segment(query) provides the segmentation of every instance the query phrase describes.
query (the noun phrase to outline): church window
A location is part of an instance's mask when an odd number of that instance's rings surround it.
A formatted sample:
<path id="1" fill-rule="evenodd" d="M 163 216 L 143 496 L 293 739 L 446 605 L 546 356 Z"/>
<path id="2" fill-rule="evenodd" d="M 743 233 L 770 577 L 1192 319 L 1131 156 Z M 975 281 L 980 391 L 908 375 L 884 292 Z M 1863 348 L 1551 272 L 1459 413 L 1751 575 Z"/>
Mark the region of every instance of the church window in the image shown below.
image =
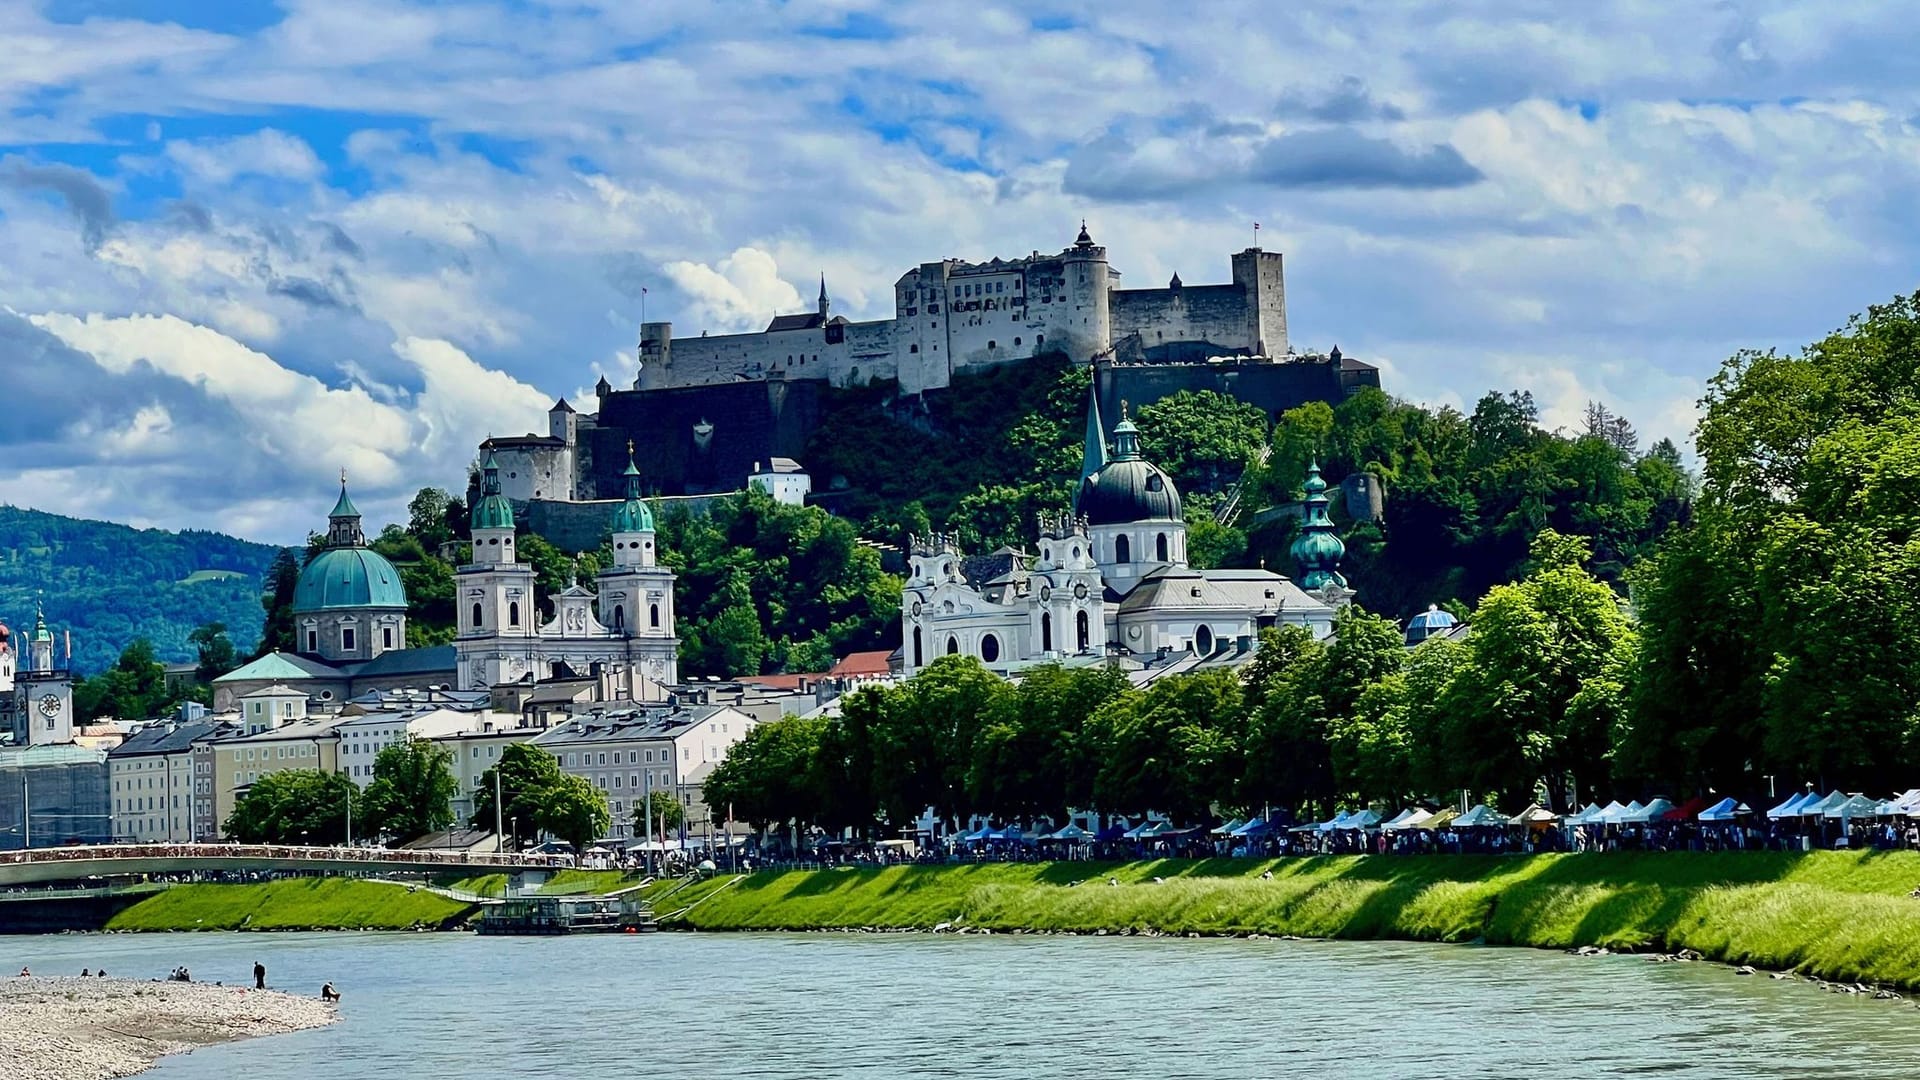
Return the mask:
<path id="1" fill-rule="evenodd" d="M 1041 621 L 1041 648 L 1043 652 L 1050 652 L 1053 648 L 1053 633 L 1051 613 L 1043 613 Z"/>
<path id="2" fill-rule="evenodd" d="M 390 650 L 394 648 L 393 627 L 382 627 L 383 641 L 383 649 Z"/>
<path id="3" fill-rule="evenodd" d="M 307 652 L 312 653 L 318 653 L 318 639 L 317 630 L 309 629 L 306 636 L 307 642 Z"/>
<path id="4" fill-rule="evenodd" d="M 1150 491 L 1159 491 L 1163 489 L 1164 485 L 1161 477 L 1157 473 L 1148 475 L 1146 487 Z"/>
<path id="5" fill-rule="evenodd" d="M 959 652 L 959 644 L 955 636 L 950 635 L 947 642 L 946 651 L 947 655 L 957 655 Z"/>
<path id="6" fill-rule="evenodd" d="M 473 627 L 478 628 L 483 624 L 483 609 L 481 604 L 476 602 L 472 606 L 471 613 L 472 623 Z"/>
<path id="7" fill-rule="evenodd" d="M 912 664 L 917 668 L 923 665 L 922 632 L 920 628 L 916 627 L 913 632 L 912 651 Z"/>
<path id="8" fill-rule="evenodd" d="M 517 628 L 520 624 L 520 607 L 517 600 L 509 603 L 509 625 Z"/>
<path id="9" fill-rule="evenodd" d="M 1078 651 L 1085 652 L 1089 648 L 1090 638 L 1089 618 L 1087 612 L 1083 610 L 1077 613 L 1076 622 L 1078 645 Z"/>
<path id="10" fill-rule="evenodd" d="M 1203 656 L 1211 655 L 1214 647 L 1214 636 L 1210 628 L 1204 624 L 1196 629 L 1194 641 L 1196 653 Z"/>
<path id="11" fill-rule="evenodd" d="M 988 663 L 998 661 L 1000 653 L 1000 645 L 996 636 L 989 633 L 982 638 L 980 647 L 981 659 Z"/>
<path id="12" fill-rule="evenodd" d="M 624 610 L 623 605 L 616 604 L 613 609 L 612 617 L 613 627 L 616 631 L 624 630 Z"/>
<path id="13" fill-rule="evenodd" d="M 1115 545 L 1115 561 L 1124 564 L 1131 562 L 1130 542 L 1128 537 L 1123 535 L 1116 538 Z"/>
<path id="14" fill-rule="evenodd" d="M 341 646 L 344 651 L 351 652 L 356 649 L 355 631 L 353 627 L 342 627 L 341 632 Z"/>
<path id="15" fill-rule="evenodd" d="M 650 607 L 650 626 L 657 629 L 660 625 L 660 613 L 658 604 L 652 604 Z"/>
<path id="16" fill-rule="evenodd" d="M 1156 543 L 1156 559 L 1163 562 L 1169 561 L 1169 540 L 1167 534 L 1161 533 L 1157 536 Z"/>

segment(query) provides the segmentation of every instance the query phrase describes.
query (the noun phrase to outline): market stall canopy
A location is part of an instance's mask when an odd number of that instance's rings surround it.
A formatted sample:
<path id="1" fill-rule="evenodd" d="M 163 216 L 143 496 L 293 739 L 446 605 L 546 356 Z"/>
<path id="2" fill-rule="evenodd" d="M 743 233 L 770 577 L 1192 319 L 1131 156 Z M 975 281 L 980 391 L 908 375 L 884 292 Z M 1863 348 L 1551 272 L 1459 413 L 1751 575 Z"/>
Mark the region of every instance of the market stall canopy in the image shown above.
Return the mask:
<path id="1" fill-rule="evenodd" d="M 1824 811 L 1824 817 L 1831 819 L 1849 819 L 1859 817 L 1874 817 L 1880 815 L 1880 802 L 1859 793 L 1847 797 L 1843 802 Z"/>
<path id="2" fill-rule="evenodd" d="M 1780 804 L 1766 812 L 1766 816 L 1770 819 L 1779 819 L 1797 816 L 1804 805 L 1808 803 L 1818 801 L 1819 797 L 1812 790 L 1804 793 L 1792 796 Z"/>
<path id="3" fill-rule="evenodd" d="M 1667 812 L 1664 816 L 1664 820 L 1671 821 L 1684 821 L 1691 820 L 1697 817 L 1699 813 L 1710 805 L 1708 800 L 1700 796 L 1695 796 Z"/>
<path id="4" fill-rule="evenodd" d="M 1624 824 L 1645 824 L 1664 819 L 1665 815 L 1674 808 L 1674 804 L 1666 798 L 1658 797 L 1621 817 L 1620 822 Z"/>
<path id="5" fill-rule="evenodd" d="M 1235 830 L 1246 824 L 1245 820 L 1237 817 L 1218 826 L 1211 830 L 1211 834 L 1224 836 L 1233 835 Z"/>
<path id="6" fill-rule="evenodd" d="M 1424 808 L 1416 806 L 1412 806 L 1405 809 L 1381 825 L 1383 829 L 1396 831 L 1407 828 L 1417 827 L 1419 823 L 1432 816 L 1432 812 Z"/>
<path id="7" fill-rule="evenodd" d="M 1906 791 L 1892 799 L 1895 814 L 1912 816 L 1920 812 L 1920 787 Z"/>
<path id="8" fill-rule="evenodd" d="M 1533 802 L 1524 810 L 1508 820 L 1508 824 L 1518 826 L 1527 826 L 1552 823 L 1559 820 L 1559 816 Z"/>
<path id="9" fill-rule="evenodd" d="M 1698 815 L 1699 820 L 1705 822 L 1722 822 L 1734 820 L 1738 817 L 1752 814 L 1751 808 L 1731 797 L 1725 797 L 1717 803 L 1701 811 Z"/>
<path id="10" fill-rule="evenodd" d="M 1569 815 L 1564 819 L 1563 824 L 1570 826 L 1590 824 L 1603 810 L 1595 803 L 1590 802 L 1585 808 Z"/>
<path id="11" fill-rule="evenodd" d="M 1106 825 L 1096 833 L 1094 839 L 1098 842 L 1111 842 L 1122 838 L 1129 831 L 1127 826 L 1123 822 Z"/>
<path id="12" fill-rule="evenodd" d="M 1041 838 L 1050 841 L 1073 842 L 1082 842 L 1092 840 L 1096 835 L 1075 824 L 1069 824 L 1058 831 Z"/>
<path id="13" fill-rule="evenodd" d="M 1640 810 L 1640 805 L 1637 801 L 1623 805 L 1615 799 L 1585 823 L 1599 825 L 1619 824 L 1624 817 Z"/>
<path id="14" fill-rule="evenodd" d="M 1254 837 L 1263 836 L 1285 829 L 1291 824 L 1292 816 L 1291 811 L 1282 809 L 1273 812 L 1265 819 L 1256 818 L 1250 819 L 1235 830 L 1232 835 L 1240 837 Z"/>
<path id="15" fill-rule="evenodd" d="M 1506 826 L 1507 818 L 1494 811 L 1484 804 L 1479 804 L 1450 822 L 1448 827 L 1455 828 L 1485 827 Z"/>
<path id="16" fill-rule="evenodd" d="M 1459 816 L 1459 811 L 1449 808 L 1443 808 L 1419 823 L 1415 827 L 1422 830 L 1433 830 L 1446 827 Z"/>
<path id="17" fill-rule="evenodd" d="M 1842 806 L 1848 801 L 1848 796 L 1837 790 L 1822 798 L 1809 803 L 1803 803 L 1796 815 L 1803 818 L 1824 818 L 1829 810 Z"/>

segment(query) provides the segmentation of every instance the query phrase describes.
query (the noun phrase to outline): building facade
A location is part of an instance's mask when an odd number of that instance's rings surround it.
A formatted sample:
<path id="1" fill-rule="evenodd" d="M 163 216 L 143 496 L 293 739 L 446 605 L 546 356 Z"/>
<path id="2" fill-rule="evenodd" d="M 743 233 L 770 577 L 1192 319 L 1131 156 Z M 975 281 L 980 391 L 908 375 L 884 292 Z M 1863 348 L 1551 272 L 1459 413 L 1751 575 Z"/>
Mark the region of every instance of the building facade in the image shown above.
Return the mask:
<path id="1" fill-rule="evenodd" d="M 1163 658 L 1182 652 L 1204 657 L 1227 651 L 1245 652 L 1262 628 L 1303 625 L 1322 638 L 1330 635 L 1336 607 L 1350 596 L 1335 571 L 1339 538 L 1330 535 L 1317 468 L 1309 480 L 1327 536 L 1310 527 L 1316 562 L 1301 561 L 1314 592 L 1267 570 L 1200 570 L 1189 566 L 1182 500 L 1170 477 L 1141 456 L 1138 427 L 1125 418 L 1114 428 L 1110 453 L 1096 395 L 1090 399 L 1082 471 L 1073 512 L 1041 520 L 1037 556 L 1006 548 L 983 558 L 968 558 L 950 535 L 915 538 L 902 599 L 902 673 L 911 677 L 942 655 L 971 655 L 993 670 L 1007 672 L 1037 663 L 1099 657 Z"/>
<path id="2" fill-rule="evenodd" d="M 483 490 L 471 513 L 472 561 L 457 571 L 459 629 L 455 644 L 459 689 L 482 689 L 499 684 L 606 672 L 629 680 L 639 697 L 649 696 L 639 684 L 656 686 L 677 681 L 678 673 L 672 571 L 658 562 L 653 514 L 640 496 L 639 472 L 629 459 L 626 497 L 611 519 L 613 564 L 598 575 L 595 592 L 576 584 L 552 597 L 552 617 L 544 617 L 536 605 L 534 568 L 518 559 L 515 549 L 517 531 L 512 504 L 502 493 L 498 456 L 490 451 L 483 463 Z"/>
<path id="3" fill-rule="evenodd" d="M 238 728 L 214 719 L 183 723 L 172 721 L 148 725 L 107 754 L 113 813 L 113 837 L 114 841 L 168 843 L 196 842 L 218 835 L 218 823 L 202 820 L 213 813 L 212 801 L 200 798 L 203 779 L 210 791 L 210 778 L 198 773 L 198 747 L 224 735 L 238 733 Z"/>
<path id="4" fill-rule="evenodd" d="M 556 758 L 564 772 L 584 778 L 608 798 L 614 837 L 631 838 L 645 831 L 635 827 L 634 817 L 652 792 L 669 791 L 681 803 L 690 835 L 704 832 L 695 826 L 724 819 L 725 807 L 717 814 L 704 803 L 701 786 L 734 745 L 757 723 L 751 715 L 728 705 L 684 705 L 675 703 L 591 712 L 545 730 L 531 742 Z"/>

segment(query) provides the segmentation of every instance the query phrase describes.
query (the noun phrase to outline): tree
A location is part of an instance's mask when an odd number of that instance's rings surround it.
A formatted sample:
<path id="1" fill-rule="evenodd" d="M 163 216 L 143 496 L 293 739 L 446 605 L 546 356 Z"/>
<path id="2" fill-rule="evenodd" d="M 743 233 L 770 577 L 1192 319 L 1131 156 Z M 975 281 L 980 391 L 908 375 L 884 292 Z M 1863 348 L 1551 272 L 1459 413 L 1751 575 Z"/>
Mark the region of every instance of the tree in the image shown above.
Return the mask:
<path id="1" fill-rule="evenodd" d="M 1006 816 L 1025 818 L 1042 814 L 1063 822 L 1068 808 L 1091 806 L 1096 765 L 1085 729 L 1090 717 L 1127 688 L 1125 674 L 1108 666 L 1068 669 L 1054 663 L 1029 670 L 1018 685 L 995 699 L 993 711 L 975 746 L 967 784 L 972 801 Z"/>
<path id="2" fill-rule="evenodd" d="M 189 640 L 196 647 L 198 662 L 196 677 L 201 683 L 210 683 L 215 679 L 236 669 L 239 665 L 235 648 L 227 633 L 226 623 L 214 621 L 200 625 L 189 636 Z"/>
<path id="3" fill-rule="evenodd" d="M 1245 715 L 1240 680 L 1234 672 L 1216 670 L 1159 679 L 1143 691 L 1129 691 L 1112 699 L 1090 718 L 1089 728 L 1100 759 L 1094 782 L 1094 802 L 1102 809 L 1132 814 L 1159 811 L 1182 823 L 1206 821 L 1215 803 L 1228 798 L 1238 785 L 1244 762 Z"/>
<path id="4" fill-rule="evenodd" d="M 825 721 L 817 718 L 786 717 L 752 727 L 711 772 L 702 786 L 703 798 L 708 805 L 763 830 L 790 823 L 810 823 L 821 801 L 813 782 Z M 861 690 L 843 700 L 843 707 L 851 711 L 876 690 Z"/>
<path id="5" fill-rule="evenodd" d="M 1462 785 L 1476 792 L 1497 792 L 1507 803 L 1525 803 L 1542 787 L 1555 805 L 1566 806 L 1572 782 L 1591 788 L 1604 785 L 1616 700 L 1624 667 L 1633 647 L 1633 635 L 1614 593 L 1578 566 L 1584 550 L 1547 530 L 1533 546 L 1534 572 L 1518 584 L 1494 588 L 1476 609 L 1467 646 L 1470 663 L 1452 679 L 1447 696 L 1446 751 L 1457 764 Z"/>
<path id="6" fill-rule="evenodd" d="M 95 676 L 75 681 L 74 699 L 77 715 L 82 719 L 110 718 L 125 720 L 147 720 L 157 716 L 177 700 L 177 696 L 166 688 L 165 666 L 157 661 L 151 643 L 143 638 L 137 638 L 126 646 L 113 667 Z"/>
<path id="7" fill-rule="evenodd" d="M 635 806 L 633 813 L 633 823 L 636 829 L 644 832 L 651 830 L 650 836 L 663 837 L 679 829 L 685 821 L 685 807 L 671 791 L 657 790 L 650 793 L 645 801 Z"/>
<path id="8" fill-rule="evenodd" d="M 1143 455 L 1171 474 L 1180 491 L 1193 495 L 1217 494 L 1239 479 L 1246 466 L 1267 441 L 1270 427 L 1261 408 L 1210 390 L 1194 392 L 1182 390 L 1139 409 Z"/>
<path id="9" fill-rule="evenodd" d="M 917 819 L 929 807 L 942 819 L 962 819 L 975 808 L 967 788 L 967 774 L 980 734 L 1009 685 L 970 656 L 942 656 L 907 684 L 881 693 L 879 714 L 872 730 L 874 741 L 874 794 L 889 823 L 897 826 Z"/>
<path id="10" fill-rule="evenodd" d="M 437 554 L 442 545 L 452 542 L 456 537 L 450 521 L 450 513 L 457 501 L 445 490 L 429 487 L 420 489 L 408 505 L 409 519 L 407 530 L 429 554 Z"/>
<path id="11" fill-rule="evenodd" d="M 498 822 L 517 843 L 524 844 L 534 841 L 542 828 L 550 793 L 564 781 L 565 776 L 557 760 L 544 750 L 527 743 L 512 743 L 503 747 L 499 761 L 483 773 L 475 793 L 475 809 L 470 821 L 474 827 L 492 829 L 496 821 L 495 793 L 498 789 L 501 800 Z"/>
<path id="12" fill-rule="evenodd" d="M 272 843 L 329 845 L 345 843 L 358 789 L 352 780 L 341 773 L 313 770 L 285 770 L 260 777 L 238 801 L 223 828 L 227 836 L 242 843 Z"/>
<path id="13" fill-rule="evenodd" d="M 283 548 L 275 557 L 267 575 L 267 587 L 261 599 L 266 616 L 261 638 L 253 659 L 275 651 L 293 651 L 296 643 L 292 612 L 302 561 L 295 549 Z"/>
<path id="14" fill-rule="evenodd" d="M 451 803 L 459 788 L 451 767 L 451 753 L 444 747 L 428 740 L 409 738 L 384 748 L 375 758 L 373 778 L 362 795 L 365 830 L 369 835 L 384 834 L 401 843 L 450 827 L 454 820 Z"/>
<path id="15" fill-rule="evenodd" d="M 576 850 L 583 851 L 608 832 L 612 820 L 606 795 L 583 777 L 564 775 L 558 781 L 540 791 L 535 809 L 535 823 L 542 830 L 573 845 Z"/>

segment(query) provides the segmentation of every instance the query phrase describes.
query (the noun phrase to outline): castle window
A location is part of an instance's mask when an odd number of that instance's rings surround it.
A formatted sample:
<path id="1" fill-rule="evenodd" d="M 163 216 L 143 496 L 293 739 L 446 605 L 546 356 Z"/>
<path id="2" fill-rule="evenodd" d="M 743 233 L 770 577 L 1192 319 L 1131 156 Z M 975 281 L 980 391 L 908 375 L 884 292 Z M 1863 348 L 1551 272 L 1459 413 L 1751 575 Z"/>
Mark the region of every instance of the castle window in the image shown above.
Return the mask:
<path id="1" fill-rule="evenodd" d="M 1169 561 L 1169 540 L 1167 534 L 1162 533 L 1157 536 L 1156 543 L 1156 557 L 1158 561 L 1165 562 Z"/>
<path id="2" fill-rule="evenodd" d="M 947 655 L 956 655 L 960 652 L 957 637 L 950 635 L 947 642 L 946 651 Z"/>
<path id="3" fill-rule="evenodd" d="M 658 604 L 652 604 L 650 607 L 650 626 L 657 629 L 660 625 L 660 613 Z"/>
<path id="4" fill-rule="evenodd" d="M 1000 653 L 1000 647 L 997 637 L 991 633 L 982 638 L 980 647 L 981 659 L 988 663 L 998 661 Z"/>
<path id="5" fill-rule="evenodd" d="M 919 348 L 918 344 L 911 344 L 910 347 L 910 353 L 916 354 L 919 352 Z"/>
<path id="6" fill-rule="evenodd" d="M 482 626 L 483 620 L 483 609 L 481 604 L 477 602 L 473 604 L 471 611 L 472 626 L 478 628 Z"/>
<path id="7" fill-rule="evenodd" d="M 989 350 L 997 348 L 997 342 L 991 339 L 988 343 Z"/>
<path id="8" fill-rule="evenodd" d="M 1036 337 L 1036 346 L 1044 345 L 1044 334 L 1038 334 Z"/>
<path id="9" fill-rule="evenodd" d="M 1129 538 L 1123 535 L 1116 538 L 1115 545 L 1115 559 L 1117 563 L 1131 563 L 1131 556 Z"/>
<path id="10" fill-rule="evenodd" d="M 509 625 L 517 628 L 520 624 L 520 607 L 517 601 L 510 602 L 509 609 Z"/>
<path id="11" fill-rule="evenodd" d="M 1043 613 L 1041 621 L 1041 647 L 1043 652 L 1050 652 L 1053 648 L 1053 641 L 1052 622 L 1050 613 Z"/>
<path id="12" fill-rule="evenodd" d="M 1019 347 L 1022 343 L 1022 339 L 1018 336 L 1014 340 L 1014 346 Z"/>

